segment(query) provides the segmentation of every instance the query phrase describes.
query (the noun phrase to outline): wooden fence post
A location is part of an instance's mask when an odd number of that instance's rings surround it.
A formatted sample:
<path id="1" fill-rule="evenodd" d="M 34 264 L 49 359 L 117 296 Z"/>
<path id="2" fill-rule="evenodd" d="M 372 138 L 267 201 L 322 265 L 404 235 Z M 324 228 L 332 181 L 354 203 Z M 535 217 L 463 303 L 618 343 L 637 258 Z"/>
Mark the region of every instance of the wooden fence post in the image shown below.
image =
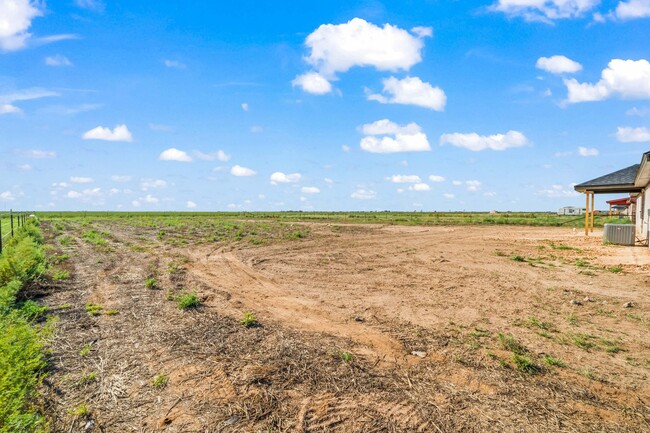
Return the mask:
<path id="1" fill-rule="evenodd" d="M 14 211 L 10 210 L 10 219 L 11 233 L 11 237 L 15 236 L 14 235 L 14 227 L 13 212 Z"/>

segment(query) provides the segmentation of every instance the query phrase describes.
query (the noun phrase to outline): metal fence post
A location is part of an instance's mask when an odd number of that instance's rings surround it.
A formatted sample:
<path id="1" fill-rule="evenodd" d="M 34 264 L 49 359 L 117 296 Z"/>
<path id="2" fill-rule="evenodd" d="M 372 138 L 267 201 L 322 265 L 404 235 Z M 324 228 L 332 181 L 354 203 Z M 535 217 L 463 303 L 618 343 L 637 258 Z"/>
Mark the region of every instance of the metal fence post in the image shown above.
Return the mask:
<path id="1" fill-rule="evenodd" d="M 11 237 L 15 236 L 14 235 L 14 227 L 13 212 L 14 211 L 10 210 L 10 217 L 11 233 Z"/>

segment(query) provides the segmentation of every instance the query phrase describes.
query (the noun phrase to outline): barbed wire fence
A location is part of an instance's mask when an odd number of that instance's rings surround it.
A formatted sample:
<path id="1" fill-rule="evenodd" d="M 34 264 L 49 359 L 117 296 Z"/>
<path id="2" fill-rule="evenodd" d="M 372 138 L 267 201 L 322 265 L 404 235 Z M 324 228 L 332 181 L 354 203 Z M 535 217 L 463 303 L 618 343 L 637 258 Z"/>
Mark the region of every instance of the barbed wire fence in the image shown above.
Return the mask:
<path id="1" fill-rule="evenodd" d="M 25 225 L 32 212 L 20 211 L 16 212 L 12 210 L 6 213 L 0 213 L 0 255 L 2 252 L 3 246 L 9 238 L 12 238 L 19 228 Z"/>

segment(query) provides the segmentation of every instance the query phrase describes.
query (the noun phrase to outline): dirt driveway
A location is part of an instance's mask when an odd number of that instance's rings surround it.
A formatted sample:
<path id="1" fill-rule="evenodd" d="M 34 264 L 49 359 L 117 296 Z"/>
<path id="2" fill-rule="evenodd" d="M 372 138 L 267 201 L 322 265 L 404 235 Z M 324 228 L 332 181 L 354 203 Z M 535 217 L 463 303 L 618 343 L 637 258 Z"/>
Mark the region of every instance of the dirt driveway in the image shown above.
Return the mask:
<path id="1" fill-rule="evenodd" d="M 650 429 L 650 372 L 650 249 L 604 246 L 597 235 L 587 239 L 570 229 L 515 227 L 424 227 L 312 224 L 299 225 L 309 236 L 263 242 L 206 242 L 195 229 L 175 229 L 178 241 L 168 242 L 159 229 L 108 220 L 94 222 L 92 228 L 104 232 L 108 244 L 100 248 L 86 243 L 80 233 L 89 228 L 71 224 L 52 238 L 73 237 L 68 266 L 74 278 L 46 298 L 62 318 L 54 353 L 58 368 L 51 377 L 53 423 L 71 431 L 228 431 L 347 432 L 396 431 L 639 431 Z M 197 309 L 180 311 L 172 301 L 187 291 L 195 291 L 203 304 Z M 83 308 L 89 302 L 120 314 L 89 316 Z M 262 326 L 247 329 L 238 322 L 249 309 Z M 85 402 L 90 413 L 71 416 L 70 410 Z M 168 379 L 164 387 L 152 387 L 152 379 L 161 373 Z M 145 289 L 146 276 L 154 276 L 160 290 Z M 78 352 L 88 343 L 93 350 L 83 358 Z M 82 378 L 96 371 L 93 382 Z"/>

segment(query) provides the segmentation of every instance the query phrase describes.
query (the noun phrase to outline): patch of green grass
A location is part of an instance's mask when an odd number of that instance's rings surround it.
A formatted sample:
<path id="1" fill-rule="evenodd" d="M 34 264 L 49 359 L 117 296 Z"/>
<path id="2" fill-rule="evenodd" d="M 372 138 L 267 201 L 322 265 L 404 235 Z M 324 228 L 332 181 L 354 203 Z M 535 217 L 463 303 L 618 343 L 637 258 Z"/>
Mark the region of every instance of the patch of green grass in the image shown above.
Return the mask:
<path id="1" fill-rule="evenodd" d="M 95 304 L 91 303 L 87 303 L 89 304 L 86 304 L 85 308 L 89 315 L 94 316 L 98 316 L 102 314 L 103 307 L 100 305 Z"/>
<path id="2" fill-rule="evenodd" d="M 308 232 L 305 230 L 301 230 L 303 231 L 294 231 L 286 235 L 287 238 L 292 239 L 302 239 L 307 237 L 308 236 Z"/>
<path id="3" fill-rule="evenodd" d="M 552 249 L 557 250 L 580 250 L 577 248 L 573 247 L 563 244 L 556 244 L 553 242 L 551 242 L 550 245 Z"/>
<path id="4" fill-rule="evenodd" d="M 579 317 L 574 313 L 571 313 L 568 317 L 567 315 L 567 320 L 569 324 L 575 326 L 577 325 L 579 321 Z"/>
<path id="5" fill-rule="evenodd" d="M 79 380 L 78 384 L 81 386 L 89 384 L 97 380 L 97 375 L 95 371 L 89 373 L 82 376 Z"/>
<path id="6" fill-rule="evenodd" d="M 89 409 L 85 403 L 79 405 L 75 408 L 68 411 L 70 414 L 78 418 L 84 418 L 88 416 L 90 412 Z"/>
<path id="7" fill-rule="evenodd" d="M 112 310 L 108 310 L 103 314 L 110 316 L 118 315 L 119 313 L 120 312 L 116 309 L 110 309 Z"/>
<path id="8" fill-rule="evenodd" d="M 550 366 L 553 366 L 563 368 L 567 365 L 562 361 L 549 355 L 545 355 L 542 359 L 544 363 L 545 363 Z"/>
<path id="9" fill-rule="evenodd" d="M 148 289 L 156 289 L 158 288 L 158 284 L 155 278 L 153 277 L 148 277 L 145 282 L 145 287 Z"/>
<path id="10" fill-rule="evenodd" d="M 585 334 L 573 334 L 569 337 L 571 337 L 571 341 L 574 345 L 583 349 L 587 351 L 596 347 L 592 340 L 593 337 Z"/>
<path id="11" fill-rule="evenodd" d="M 168 385 L 169 379 L 169 378 L 166 374 L 162 373 L 158 374 L 152 378 L 151 383 L 152 388 L 159 390 L 164 388 Z"/>
<path id="12" fill-rule="evenodd" d="M 497 250 L 496 252 L 495 250 L 495 255 L 499 257 L 503 257 L 507 256 L 507 254 L 501 251 Z"/>
<path id="13" fill-rule="evenodd" d="M 620 266 L 614 266 L 606 269 L 611 272 L 616 274 L 621 273 L 623 272 L 623 268 Z"/>
<path id="14" fill-rule="evenodd" d="M 352 353 L 346 351 L 342 351 L 338 353 L 339 359 L 344 362 L 348 363 L 353 361 L 353 357 Z"/>
<path id="15" fill-rule="evenodd" d="M 514 352 L 511 358 L 515 365 L 517 369 L 525 373 L 530 374 L 536 374 L 542 371 L 541 367 L 533 362 L 528 356 L 524 355 L 520 355 Z"/>
<path id="16" fill-rule="evenodd" d="M 513 255 L 512 257 L 511 255 L 511 260 L 518 262 L 526 262 L 526 258 L 520 255 Z"/>
<path id="17" fill-rule="evenodd" d="M 531 326 L 533 326 L 546 331 L 549 331 L 554 329 L 554 327 L 551 323 L 542 321 L 534 317 L 529 317 L 528 321 L 526 322 Z"/>
<path id="18" fill-rule="evenodd" d="M 69 247 L 74 243 L 74 239 L 70 236 L 68 235 L 67 235 L 60 237 L 58 240 L 60 245 L 64 247 Z"/>
<path id="19" fill-rule="evenodd" d="M 82 233 L 82 238 L 91 244 L 98 246 L 106 246 L 108 243 L 104 236 L 107 232 L 99 232 L 95 230 L 89 230 Z"/>
<path id="20" fill-rule="evenodd" d="M 52 274 L 52 279 L 56 281 L 67 280 L 70 276 L 68 271 L 67 270 L 63 270 L 57 269 Z"/>
<path id="21" fill-rule="evenodd" d="M 240 324 L 247 328 L 255 327 L 259 325 L 259 323 L 257 319 L 253 313 L 249 310 L 243 314 L 243 316 L 240 322 Z"/>
<path id="22" fill-rule="evenodd" d="M 54 265 L 56 265 L 62 262 L 69 260 L 70 256 L 69 254 L 56 254 L 58 255 L 54 255 L 49 258 L 49 262 Z"/>
<path id="23" fill-rule="evenodd" d="M 529 352 L 527 348 L 522 344 L 516 340 L 513 336 L 506 335 L 499 332 L 498 337 L 500 342 L 505 349 L 510 351 L 517 355 L 523 356 Z"/>
<path id="24" fill-rule="evenodd" d="M 83 357 L 85 357 L 89 355 L 92 349 L 92 348 L 91 344 L 87 343 L 86 342 L 80 351 L 79 350 L 79 355 Z"/>
<path id="25" fill-rule="evenodd" d="M 59 305 L 57 308 L 61 310 L 69 309 L 72 308 L 72 304 L 66 303 Z"/>
<path id="26" fill-rule="evenodd" d="M 578 259 L 576 259 L 575 264 L 577 267 L 589 267 L 591 266 L 589 262 L 587 260 L 580 258 Z"/>
<path id="27" fill-rule="evenodd" d="M 30 300 L 27 300 L 19 304 L 19 311 L 22 316 L 29 321 L 32 322 L 41 318 L 50 310 L 47 306 L 41 305 L 34 301 Z"/>
<path id="28" fill-rule="evenodd" d="M 200 300 L 195 292 L 185 292 L 179 295 L 176 300 L 178 309 L 184 310 L 198 307 L 200 304 Z"/>

